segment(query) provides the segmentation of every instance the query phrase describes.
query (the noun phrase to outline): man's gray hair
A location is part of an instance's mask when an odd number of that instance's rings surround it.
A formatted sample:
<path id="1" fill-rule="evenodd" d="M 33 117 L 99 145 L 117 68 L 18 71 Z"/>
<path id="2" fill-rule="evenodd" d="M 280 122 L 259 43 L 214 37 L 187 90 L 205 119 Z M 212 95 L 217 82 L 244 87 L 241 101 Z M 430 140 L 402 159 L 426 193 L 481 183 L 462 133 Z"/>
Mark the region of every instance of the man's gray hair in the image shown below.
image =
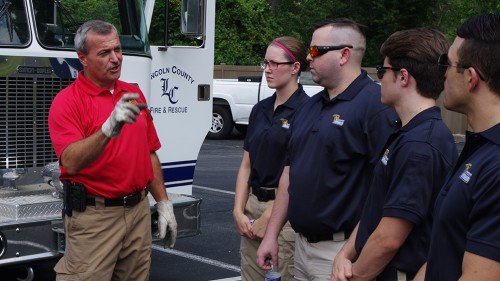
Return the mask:
<path id="1" fill-rule="evenodd" d="M 113 32 L 119 33 L 113 24 L 100 20 L 90 20 L 81 25 L 78 29 L 75 36 L 74 42 L 76 51 L 85 54 L 89 52 L 86 40 L 88 31 L 91 30 L 96 33 L 100 35 L 107 35 Z"/>

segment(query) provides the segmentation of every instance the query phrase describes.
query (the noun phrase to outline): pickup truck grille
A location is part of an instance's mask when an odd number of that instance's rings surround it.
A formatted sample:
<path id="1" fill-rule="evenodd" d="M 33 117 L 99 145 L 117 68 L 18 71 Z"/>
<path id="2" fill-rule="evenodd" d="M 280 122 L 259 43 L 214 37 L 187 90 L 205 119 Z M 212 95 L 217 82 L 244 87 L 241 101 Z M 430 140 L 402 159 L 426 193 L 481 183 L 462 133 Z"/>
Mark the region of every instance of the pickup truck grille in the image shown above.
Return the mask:
<path id="1" fill-rule="evenodd" d="M 0 77 L 0 169 L 11 168 L 24 168 L 39 167 L 57 160 L 51 144 L 48 128 L 48 114 L 51 103 L 55 95 L 63 88 L 69 85 L 73 79 L 48 78 L 34 77 Z"/>

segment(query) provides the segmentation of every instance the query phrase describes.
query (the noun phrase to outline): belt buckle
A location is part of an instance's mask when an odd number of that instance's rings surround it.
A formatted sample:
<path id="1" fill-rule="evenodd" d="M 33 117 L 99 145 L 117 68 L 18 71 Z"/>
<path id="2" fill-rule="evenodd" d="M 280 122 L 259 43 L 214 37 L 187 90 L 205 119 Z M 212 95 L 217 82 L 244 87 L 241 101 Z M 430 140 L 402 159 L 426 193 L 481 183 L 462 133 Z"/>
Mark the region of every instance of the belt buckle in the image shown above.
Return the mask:
<path id="1" fill-rule="evenodd" d="M 135 193 L 123 197 L 123 206 L 126 207 L 131 207 L 135 206 L 138 202 L 138 197 L 141 195 L 137 196 L 139 194 Z"/>
<path id="2" fill-rule="evenodd" d="M 271 188 L 260 187 L 261 195 L 264 201 L 266 201 L 266 202 L 271 200 L 275 200 L 275 194 L 276 190 Z"/>
<path id="3" fill-rule="evenodd" d="M 331 239 L 335 242 L 339 242 L 347 240 L 346 237 L 344 230 L 333 234 L 333 239 Z"/>
<path id="4" fill-rule="evenodd" d="M 397 276 L 397 280 L 400 281 L 405 281 L 410 279 L 408 277 L 407 279 L 407 274 L 404 272 L 397 270 L 396 272 Z"/>
<path id="5" fill-rule="evenodd" d="M 320 242 L 320 240 L 318 236 L 313 234 L 303 234 L 302 233 L 303 237 L 305 237 L 307 242 L 313 244 L 311 243 L 316 243 Z"/>

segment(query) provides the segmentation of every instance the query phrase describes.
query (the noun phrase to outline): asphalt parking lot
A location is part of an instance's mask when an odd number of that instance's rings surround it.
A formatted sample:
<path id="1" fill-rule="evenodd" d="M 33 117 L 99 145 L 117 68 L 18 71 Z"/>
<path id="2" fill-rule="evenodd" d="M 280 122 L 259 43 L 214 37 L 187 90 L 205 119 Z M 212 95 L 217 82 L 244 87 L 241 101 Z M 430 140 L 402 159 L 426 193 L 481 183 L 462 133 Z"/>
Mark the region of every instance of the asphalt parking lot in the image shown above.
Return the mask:
<path id="1" fill-rule="evenodd" d="M 237 171 L 240 164 L 243 152 L 243 137 L 235 133 L 230 140 L 205 140 L 201 149 L 194 175 L 193 196 L 202 198 L 201 210 L 202 218 L 202 234 L 198 236 L 179 240 L 175 247 L 174 251 L 164 250 L 160 247 L 154 247 L 150 281 L 169 280 L 222 280 L 220 281 L 240 280 L 239 259 L 239 236 L 235 229 L 232 217 L 232 210 L 234 198 L 234 185 Z"/>

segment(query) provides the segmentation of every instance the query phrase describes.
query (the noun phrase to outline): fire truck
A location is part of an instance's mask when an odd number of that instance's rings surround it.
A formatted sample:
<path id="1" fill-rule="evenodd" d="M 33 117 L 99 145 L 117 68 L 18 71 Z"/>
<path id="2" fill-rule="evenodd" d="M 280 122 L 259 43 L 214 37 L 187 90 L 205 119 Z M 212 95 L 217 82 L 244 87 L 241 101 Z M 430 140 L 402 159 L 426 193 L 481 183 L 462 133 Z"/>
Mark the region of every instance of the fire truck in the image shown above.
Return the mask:
<path id="1" fill-rule="evenodd" d="M 167 190 L 174 203 L 174 210 L 179 227 L 179 237 L 193 236 L 200 233 L 200 200 L 191 196 L 194 171 L 202 143 L 211 125 L 212 107 L 211 91 L 213 76 L 215 0 L 179 0 L 156 1 L 146 0 L 0 0 L 0 227 L 0 266 L 27 265 L 34 261 L 59 257 L 64 251 L 64 231 L 62 225 L 62 188 L 59 178 L 59 169 L 48 131 L 48 113 L 52 100 L 59 91 L 73 82 L 82 68 L 74 48 L 74 36 L 77 29 L 83 22 L 92 19 L 101 19 L 112 23 L 118 28 L 123 54 L 121 80 L 137 84 L 146 96 L 162 146 L 158 152 Z M 155 233 L 155 221 L 154 200 L 150 198 L 153 233 Z M 149 43 L 153 36 L 162 43 L 155 47 Z"/>

